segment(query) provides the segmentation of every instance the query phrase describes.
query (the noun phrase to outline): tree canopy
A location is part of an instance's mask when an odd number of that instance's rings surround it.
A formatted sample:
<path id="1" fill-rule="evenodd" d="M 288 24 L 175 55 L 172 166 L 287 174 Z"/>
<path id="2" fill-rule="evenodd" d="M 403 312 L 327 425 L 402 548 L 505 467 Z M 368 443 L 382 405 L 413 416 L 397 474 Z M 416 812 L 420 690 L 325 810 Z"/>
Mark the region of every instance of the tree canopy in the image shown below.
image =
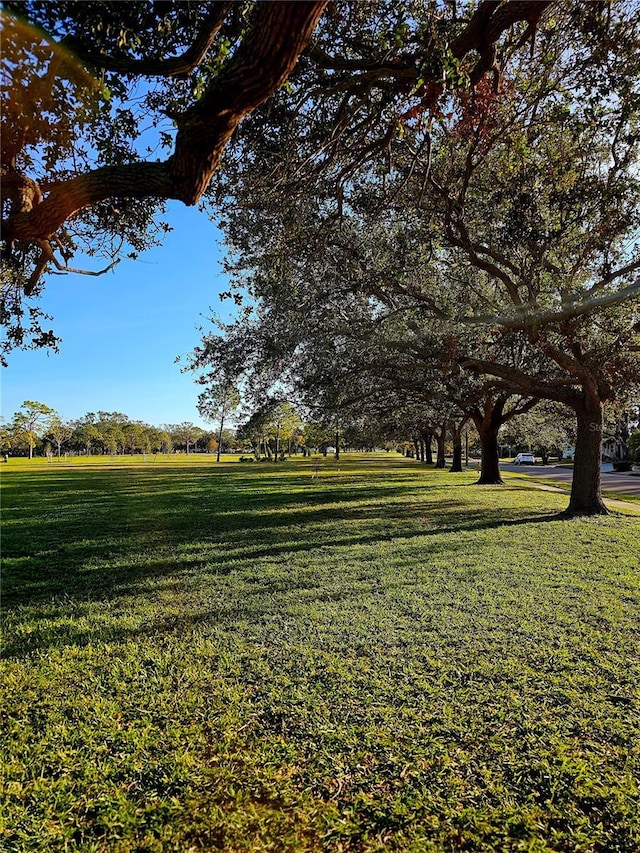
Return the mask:
<path id="1" fill-rule="evenodd" d="M 265 323 L 255 362 L 265 369 L 279 345 L 292 363 L 319 362 L 318 349 L 332 359 L 349 339 L 350 363 L 375 365 L 381 352 L 397 366 L 410 356 L 421 373 L 426 351 L 440 370 L 451 370 L 452 357 L 466 371 L 475 371 L 501 408 L 510 394 L 558 401 L 573 409 L 578 420 L 577 469 L 571 507 L 576 511 L 604 510 L 599 495 L 599 448 L 604 405 L 633 391 L 638 381 L 638 329 L 640 188 L 638 183 L 640 12 L 638 5 L 572 3 L 538 20 L 535 42 L 518 32 L 502 43 L 498 62 L 471 87 L 451 85 L 435 104 L 394 83 L 383 98 L 380 76 L 366 77 L 355 93 L 346 79 L 338 88 L 312 87 L 313 73 L 303 59 L 288 80 L 299 98 L 294 102 L 283 92 L 246 120 L 213 185 L 216 203 L 227 202 L 221 224 L 228 236 L 230 272 L 258 305 L 258 323 Z M 344 125 L 328 122 L 330 98 L 342 100 Z M 206 362 L 207 347 L 215 361 L 221 350 L 209 338 L 195 360 Z M 429 343 L 435 325 L 440 329 L 439 355 Z M 474 70 L 458 61 L 458 74 L 474 80 Z M 359 357 L 353 349 L 356 335 L 362 340 Z M 371 357 L 371 342 L 375 337 L 378 356 Z M 382 146 L 380 127 L 390 130 Z M 396 368 L 396 388 L 404 387 Z"/>
<path id="2" fill-rule="evenodd" d="M 299 115 L 303 137 L 316 133 L 315 110 L 335 139 L 359 161 L 372 145 L 369 135 L 377 126 L 384 141 L 406 109 L 435 102 L 445 89 L 462 81 L 461 66 L 473 83 L 489 68 L 497 68 L 497 47 L 504 40 L 531 38 L 539 18 L 551 2 L 484 1 L 468 4 L 409 3 L 308 0 L 301 2 L 142 2 L 120 3 L 26 0 L 11 0 L 3 4 L 2 221 L 2 322 L 6 329 L 5 353 L 13 347 L 56 346 L 56 337 L 32 300 L 42 291 L 44 273 L 73 271 L 72 260 L 79 251 L 104 258 L 92 274 L 111 268 L 125 252 L 136 254 L 161 239 L 166 226 L 161 219 L 164 199 L 196 204 L 205 193 L 225 149 L 243 119 L 275 93 L 283 94 L 293 109 L 299 100 L 296 84 L 282 88 L 302 53 L 307 84 Z M 241 141 L 242 158 L 257 156 Z"/>
<path id="3" fill-rule="evenodd" d="M 109 269 L 126 249 L 135 254 L 161 237 L 164 227 L 157 217 L 166 198 L 196 204 L 217 166 L 221 153 L 241 119 L 285 81 L 321 15 L 326 1 L 263 3 L 133 3 L 27 2 L 3 3 L 3 57 L 2 174 L 3 196 L 3 322 L 8 328 L 6 347 L 52 345 L 56 338 L 42 329 L 36 308 L 31 310 L 31 326 L 25 324 L 23 298 L 39 294 L 43 272 L 66 272 L 76 251 L 84 246 L 88 254 L 106 254 Z"/>

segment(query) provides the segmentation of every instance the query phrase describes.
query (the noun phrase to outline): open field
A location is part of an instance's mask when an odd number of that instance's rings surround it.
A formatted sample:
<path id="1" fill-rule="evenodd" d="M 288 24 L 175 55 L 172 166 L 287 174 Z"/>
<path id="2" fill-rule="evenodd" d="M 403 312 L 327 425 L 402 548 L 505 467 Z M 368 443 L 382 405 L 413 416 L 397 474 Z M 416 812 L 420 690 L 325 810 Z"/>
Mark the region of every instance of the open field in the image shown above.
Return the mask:
<path id="1" fill-rule="evenodd" d="M 121 853 L 369 851 L 579 851 L 583 853 L 638 853 L 640 841 L 640 519 L 631 515 L 566 521 L 555 518 L 568 496 L 519 486 L 473 487 L 474 473 L 436 472 L 390 453 L 331 460 L 298 460 L 280 464 L 215 464 L 211 457 L 47 463 L 12 460 L 3 467 L 4 642 L 2 727 L 4 765 L 1 845 L 13 853 L 75 851 Z"/>

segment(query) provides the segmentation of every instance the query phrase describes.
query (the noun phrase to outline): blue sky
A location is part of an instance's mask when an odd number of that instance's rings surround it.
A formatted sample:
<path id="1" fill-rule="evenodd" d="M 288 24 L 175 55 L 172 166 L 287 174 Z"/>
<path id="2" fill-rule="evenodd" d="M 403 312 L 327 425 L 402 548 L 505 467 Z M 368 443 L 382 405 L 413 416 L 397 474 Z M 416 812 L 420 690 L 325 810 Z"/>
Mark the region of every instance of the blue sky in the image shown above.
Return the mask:
<path id="1" fill-rule="evenodd" d="M 207 427 L 195 408 L 198 389 L 190 374 L 182 374 L 173 359 L 190 351 L 201 340 L 198 328 L 212 312 L 226 318 L 234 303 L 219 300 L 218 294 L 229 286 L 220 269 L 221 235 L 203 212 L 170 201 L 165 219 L 174 227 L 161 246 L 142 254 L 137 261 L 124 259 L 114 270 L 98 278 L 73 274 L 49 277 L 40 306 L 54 317 L 53 328 L 62 339 L 59 353 L 47 355 L 45 351 L 11 353 L 8 368 L 2 368 L 1 412 L 8 420 L 25 400 L 35 400 L 53 407 L 65 419 L 75 419 L 90 411 L 117 411 L 154 425 L 190 421 Z"/>

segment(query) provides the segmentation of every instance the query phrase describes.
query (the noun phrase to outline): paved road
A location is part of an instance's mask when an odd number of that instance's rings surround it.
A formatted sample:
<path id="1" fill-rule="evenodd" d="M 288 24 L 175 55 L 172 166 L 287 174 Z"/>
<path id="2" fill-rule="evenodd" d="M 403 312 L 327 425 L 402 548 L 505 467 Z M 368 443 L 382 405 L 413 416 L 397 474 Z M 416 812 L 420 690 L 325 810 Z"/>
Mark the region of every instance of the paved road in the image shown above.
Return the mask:
<path id="1" fill-rule="evenodd" d="M 607 491 L 612 491 L 634 496 L 640 497 L 640 477 L 630 472 L 614 472 L 610 470 L 611 465 L 604 465 L 602 473 L 602 490 Z M 533 466 L 521 465 L 515 465 L 511 463 L 501 463 L 500 467 L 502 471 L 514 472 L 526 476 L 542 477 L 546 480 L 556 480 L 562 482 L 571 482 L 573 472 L 571 468 L 564 468 L 551 465 L 546 466 L 538 465 Z"/>

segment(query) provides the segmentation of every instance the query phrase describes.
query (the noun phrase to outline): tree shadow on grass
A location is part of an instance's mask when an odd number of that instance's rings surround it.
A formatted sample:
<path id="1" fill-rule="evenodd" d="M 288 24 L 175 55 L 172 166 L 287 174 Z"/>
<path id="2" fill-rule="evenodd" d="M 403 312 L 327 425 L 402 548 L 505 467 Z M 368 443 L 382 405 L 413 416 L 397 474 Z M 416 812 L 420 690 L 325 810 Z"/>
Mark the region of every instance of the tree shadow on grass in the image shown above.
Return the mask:
<path id="1" fill-rule="evenodd" d="M 429 561 L 445 556 L 454 565 L 469 554 L 470 541 L 467 533 L 553 520 L 554 514 L 503 520 L 495 517 L 489 524 L 480 512 L 466 523 L 424 531 L 415 530 L 396 537 L 389 537 L 388 542 L 409 544 L 416 539 L 426 539 L 424 569 L 395 580 L 390 589 L 388 577 L 381 587 L 376 553 L 369 556 L 350 584 L 345 578 L 340 560 L 343 549 L 380 543 L 380 536 L 355 536 L 256 548 L 239 558 L 228 554 L 219 558 L 195 553 L 179 559 L 169 556 L 150 560 L 142 566 L 135 563 L 124 563 L 103 584 L 104 576 L 96 566 L 100 583 L 67 595 L 57 604 L 49 595 L 42 627 L 15 639 L 7 637 L 3 654 L 6 659 L 20 659 L 33 653 L 68 646 L 84 646 L 94 643 L 118 643 L 169 635 L 189 634 L 201 627 L 240 631 L 243 624 L 270 624 L 275 617 L 282 618 L 292 603 L 299 607 L 329 604 L 361 604 L 363 597 L 388 595 L 391 603 L 398 586 L 423 590 Z M 147 617 L 143 608 L 134 619 L 134 624 L 127 624 L 131 599 L 145 599 L 154 605 L 159 597 L 168 603 L 168 613 L 155 605 Z M 287 557 L 323 550 L 323 563 L 308 573 L 306 565 L 291 567 Z M 108 607 L 106 616 L 101 622 L 93 606 L 94 602 L 112 602 L 122 599 L 121 612 Z M 212 603 L 202 607 L 201 597 Z M 225 581 L 233 573 L 234 578 L 229 585 Z M 192 597 L 190 591 L 193 583 L 197 589 Z M 450 502 L 452 516 L 456 503 Z M 402 519 L 406 513 L 395 513 Z"/>
<path id="2" fill-rule="evenodd" d="M 94 471 L 86 473 L 56 471 L 50 478 L 18 475 L 9 485 L 14 490 L 5 504 L 3 546 L 5 566 L 3 607 L 8 611 L 61 597 L 68 601 L 92 601 L 133 594 L 148 595 L 153 578 L 204 571 L 222 575 L 295 554 L 328 548 L 336 550 L 423 536 L 447 535 L 451 537 L 507 525 L 553 520 L 555 515 L 532 518 L 527 509 L 469 506 L 469 500 L 440 499 L 441 492 L 467 484 L 440 480 L 425 483 L 423 470 L 403 466 L 390 485 L 386 465 L 360 476 L 333 472 L 323 480 L 310 479 L 312 459 L 306 468 L 263 465 L 249 470 L 234 465 L 219 469 L 182 466 L 176 468 Z"/>
<path id="3" fill-rule="evenodd" d="M 317 506 L 318 497 L 301 499 L 270 510 L 267 517 L 254 505 L 254 510 L 231 510 L 210 517 L 205 511 L 193 519 L 168 507 L 164 513 L 152 502 L 147 507 L 151 515 L 139 511 L 133 519 L 118 521 L 99 538 L 82 538 L 83 519 L 63 523 L 59 518 L 54 526 L 58 542 L 30 553 L 25 546 L 6 549 L 4 608 L 9 609 L 61 595 L 68 599 L 95 600 L 129 594 L 136 588 L 148 591 L 148 580 L 168 574 L 204 570 L 223 575 L 263 561 L 282 559 L 287 555 L 329 548 L 336 550 L 417 537 L 455 536 L 474 532 L 556 519 L 555 513 L 533 517 L 525 510 L 509 509 L 516 516 L 505 520 L 503 508 L 473 510 L 457 501 L 413 501 L 400 503 L 353 505 L 337 502 L 335 493 L 329 494 L 333 502 Z M 398 496 L 397 489 L 387 489 L 387 497 Z M 139 559 L 130 561 L 133 553 Z"/>
<path id="4" fill-rule="evenodd" d="M 179 563 L 170 557 L 150 560 L 141 574 L 136 563 L 121 566 L 121 579 L 108 587 L 92 588 L 89 594 L 49 599 L 42 609 L 41 619 L 34 629 L 5 637 L 3 657 L 17 659 L 52 648 L 127 641 L 161 635 L 187 633 L 203 626 L 239 631 L 238 624 L 271 624 L 274 618 L 282 618 L 291 606 L 313 608 L 327 604 L 352 607 L 368 596 L 394 595 L 399 586 L 423 588 L 421 573 L 381 584 L 379 569 L 375 559 L 367 560 L 351 580 L 344 574 L 344 565 L 336 565 L 344 548 L 380 542 L 379 537 L 358 537 L 333 540 L 331 547 L 297 543 L 294 548 L 270 549 L 266 561 L 252 555 L 238 561 L 216 563 L 195 554 Z M 424 555 L 432 559 L 445 554 L 455 561 L 457 551 L 462 556 L 468 552 L 468 540 L 433 539 Z M 319 548 L 324 549 L 322 564 L 309 571 L 306 565 L 290 566 L 287 557 Z M 424 534 L 414 532 L 403 539 L 407 542 Z M 106 610 L 96 609 L 95 602 L 108 603 Z M 139 599 L 141 608 L 131 604 L 131 599 Z"/>

